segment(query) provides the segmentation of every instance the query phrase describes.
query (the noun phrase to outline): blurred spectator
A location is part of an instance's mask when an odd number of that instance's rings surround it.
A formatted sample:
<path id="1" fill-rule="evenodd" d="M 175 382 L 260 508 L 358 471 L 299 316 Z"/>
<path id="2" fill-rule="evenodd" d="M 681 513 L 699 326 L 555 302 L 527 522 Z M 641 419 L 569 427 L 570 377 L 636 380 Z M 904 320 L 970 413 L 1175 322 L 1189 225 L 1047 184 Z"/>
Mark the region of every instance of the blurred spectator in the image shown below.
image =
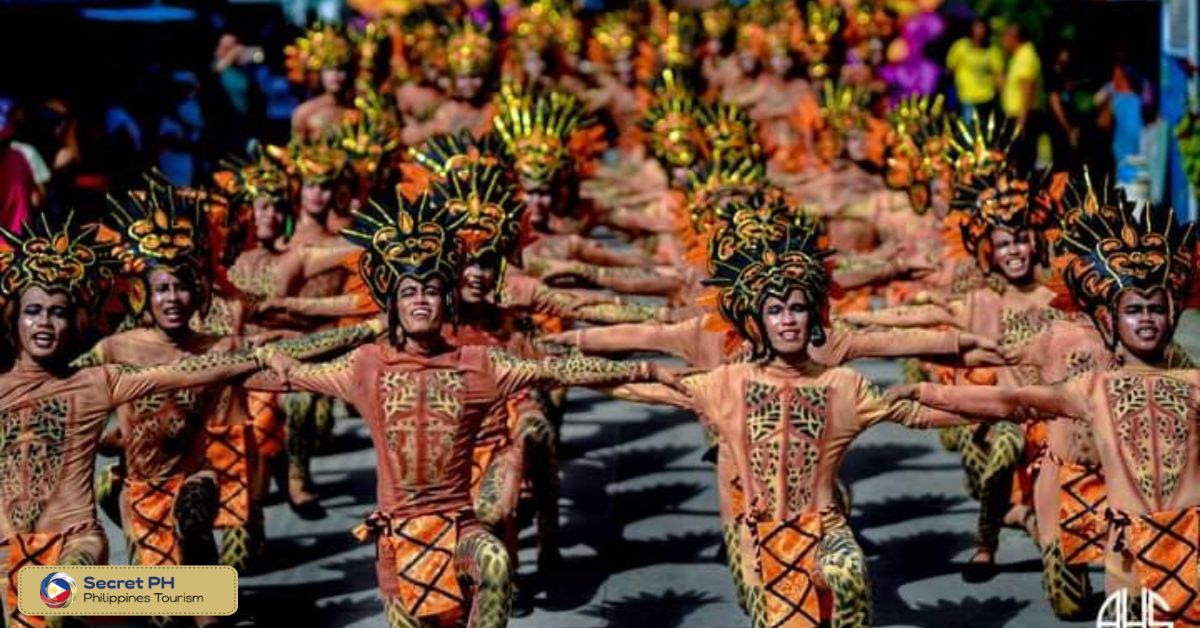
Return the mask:
<path id="1" fill-rule="evenodd" d="M 221 35 L 216 46 L 212 68 L 214 89 L 210 90 L 210 107 L 206 109 L 211 136 L 217 145 L 215 149 L 219 157 L 234 152 L 242 152 L 246 138 L 258 136 L 261 132 L 261 115 L 265 105 L 261 85 L 266 79 L 263 63 L 265 54 L 262 48 L 245 46 L 236 35 L 227 32 Z"/>
<path id="2" fill-rule="evenodd" d="M 1046 86 L 1050 123 L 1049 130 L 1052 146 L 1054 165 L 1055 170 L 1075 172 L 1080 168 L 1079 152 L 1082 135 L 1083 117 L 1079 109 L 1078 96 L 1078 72 L 1073 61 L 1070 48 L 1064 45 L 1060 47 L 1054 58 L 1047 76 Z"/>
<path id="3" fill-rule="evenodd" d="M 1128 185 L 1134 183 L 1144 168 L 1145 157 L 1142 153 L 1142 136 L 1144 125 L 1154 118 L 1154 96 L 1152 87 L 1141 72 L 1129 62 L 1127 49 L 1122 46 L 1117 49 L 1111 80 L 1101 88 L 1095 97 L 1096 104 L 1101 107 L 1100 118 L 1101 127 L 1111 132 L 1112 141 L 1111 146 L 1118 185 Z"/>
<path id="4" fill-rule="evenodd" d="M 1001 97 L 1001 105 L 1005 114 L 1022 128 L 1022 132 L 1016 144 L 1014 157 L 1025 166 L 1031 167 L 1035 164 L 1037 156 L 1037 141 L 1041 133 L 1040 122 L 1036 114 L 1039 105 L 1042 74 L 1042 67 L 1038 52 L 1032 42 L 1028 41 L 1024 28 L 1017 24 L 1010 24 L 1005 30 L 1002 39 L 1002 46 L 1009 57 Z"/>
<path id="5" fill-rule="evenodd" d="M 176 71 L 170 77 L 169 90 L 173 92 L 174 98 L 168 101 L 166 110 L 160 120 L 158 130 L 158 167 L 170 182 L 178 186 L 189 186 L 193 184 L 198 166 L 197 162 L 203 130 L 203 119 L 198 98 L 198 81 L 191 71 Z"/>
<path id="6" fill-rule="evenodd" d="M 922 47 L 924 42 L 903 37 L 891 41 L 887 49 L 886 56 L 889 63 L 879 70 L 880 77 L 888 86 L 888 93 L 893 103 L 902 98 L 913 95 L 930 95 L 936 93 L 941 70 L 939 66 L 922 55 Z"/>
<path id="7" fill-rule="evenodd" d="M 0 226 L 12 233 L 20 235 L 22 231 L 22 225 L 29 220 L 35 199 L 38 194 L 38 186 L 33 171 L 24 155 L 11 145 L 16 129 L 15 118 L 16 111 L 15 102 L 10 99 L 0 97 Z"/>
<path id="8" fill-rule="evenodd" d="M 1001 50 L 991 42 L 990 31 L 986 21 L 977 17 L 972 21 L 968 35 L 954 42 L 948 52 L 946 62 L 947 69 L 952 72 L 962 117 L 969 121 L 976 115 L 985 119 L 993 109 L 998 88 L 1002 82 L 1004 74 L 1004 60 Z"/>

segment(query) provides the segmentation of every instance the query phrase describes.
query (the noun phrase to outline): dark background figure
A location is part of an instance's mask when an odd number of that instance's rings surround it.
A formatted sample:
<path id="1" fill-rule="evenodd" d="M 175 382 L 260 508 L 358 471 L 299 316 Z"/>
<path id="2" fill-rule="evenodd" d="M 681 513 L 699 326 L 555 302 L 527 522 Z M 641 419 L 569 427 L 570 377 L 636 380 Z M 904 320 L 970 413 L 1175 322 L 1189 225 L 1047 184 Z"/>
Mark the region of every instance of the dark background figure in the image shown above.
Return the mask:
<path id="1" fill-rule="evenodd" d="M 1080 166 L 1080 151 L 1085 123 L 1078 101 L 1079 91 L 1079 79 L 1070 46 L 1064 43 L 1060 45 L 1050 63 L 1046 78 L 1047 105 L 1049 121 L 1048 129 L 1051 142 L 1055 171 L 1076 172 Z"/>
<path id="2" fill-rule="evenodd" d="M 0 96 L 0 227 L 16 234 L 21 234 L 23 225 L 32 217 L 34 206 L 40 194 L 31 166 L 22 152 L 11 145 L 16 132 L 17 106 L 13 99 Z"/>

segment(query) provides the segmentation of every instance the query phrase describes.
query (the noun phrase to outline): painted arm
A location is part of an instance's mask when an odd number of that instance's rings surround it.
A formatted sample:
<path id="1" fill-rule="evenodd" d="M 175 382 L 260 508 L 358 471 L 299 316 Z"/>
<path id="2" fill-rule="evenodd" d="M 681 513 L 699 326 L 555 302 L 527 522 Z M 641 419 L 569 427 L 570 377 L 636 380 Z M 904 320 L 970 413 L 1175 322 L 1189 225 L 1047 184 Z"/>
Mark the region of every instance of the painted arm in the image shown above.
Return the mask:
<path id="1" fill-rule="evenodd" d="M 578 347 L 583 352 L 589 354 L 616 354 L 637 351 L 647 351 L 661 353 L 682 359 L 693 366 L 716 366 L 703 363 L 705 356 L 722 354 L 723 334 L 704 331 L 702 316 L 677 323 L 666 325 L 645 323 L 616 325 L 575 330 L 557 334 L 550 340 Z"/>
<path id="2" fill-rule="evenodd" d="M 948 308 L 937 305 L 911 306 L 902 306 L 866 312 L 847 312 L 841 316 L 842 320 L 848 323 L 859 326 L 902 327 L 931 327 L 939 325 L 951 325 L 959 327 L 963 327 L 956 313 L 956 306 L 952 305 Z"/>
<path id="3" fill-rule="evenodd" d="M 572 275 L 577 276 L 595 285 L 625 294 L 666 296 L 678 291 L 683 285 L 683 278 L 669 269 L 655 269 L 633 268 L 611 268 L 585 264 L 570 264 L 557 275 Z"/>
<path id="4" fill-rule="evenodd" d="M 963 416 L 939 409 L 925 406 L 915 401 L 903 399 L 891 400 L 874 384 L 860 375 L 855 374 L 857 393 L 856 410 L 859 430 L 864 429 L 884 421 L 890 421 L 915 429 L 928 429 L 961 425 L 969 423 Z"/>
<path id="5" fill-rule="evenodd" d="M 824 364 L 835 365 L 861 358 L 947 356 L 958 356 L 962 348 L 962 332 L 954 330 L 895 329 L 877 330 L 859 330 L 836 325 L 828 335 L 826 345 L 813 348 L 813 356 Z"/>
<path id="6" fill-rule="evenodd" d="M 346 294 L 329 297 L 288 297 L 268 298 L 256 305 L 256 313 L 262 315 L 277 309 L 293 315 L 319 318 L 338 318 L 373 315 L 380 313 L 373 301 L 365 301 L 360 295 Z"/>
<path id="7" fill-rule="evenodd" d="M 555 387 L 583 386 L 590 387 L 613 387 L 628 383 L 660 381 L 666 383 L 674 380 L 662 368 L 652 362 L 619 362 L 577 355 L 539 360 L 527 360 L 519 358 L 501 349 L 488 348 L 488 356 L 492 364 L 498 385 L 507 394 L 512 394 L 523 388 L 544 386 Z"/>
<path id="8" fill-rule="evenodd" d="M 1023 420 L 1027 410 L 1034 410 L 1047 414 L 1085 420 L 1088 413 L 1088 401 L 1081 387 L 1088 381 L 1088 377 L 1081 377 L 1059 385 L 1006 388 L 994 386 L 948 386 L 923 383 L 916 387 L 916 398 L 923 405 L 949 412 L 992 420 Z"/>
<path id="9" fill-rule="evenodd" d="M 313 277 L 345 265 L 349 258 L 362 252 L 361 248 L 348 244 L 342 245 L 320 246 L 305 247 L 298 252 L 301 256 L 302 273 L 305 278 Z"/>

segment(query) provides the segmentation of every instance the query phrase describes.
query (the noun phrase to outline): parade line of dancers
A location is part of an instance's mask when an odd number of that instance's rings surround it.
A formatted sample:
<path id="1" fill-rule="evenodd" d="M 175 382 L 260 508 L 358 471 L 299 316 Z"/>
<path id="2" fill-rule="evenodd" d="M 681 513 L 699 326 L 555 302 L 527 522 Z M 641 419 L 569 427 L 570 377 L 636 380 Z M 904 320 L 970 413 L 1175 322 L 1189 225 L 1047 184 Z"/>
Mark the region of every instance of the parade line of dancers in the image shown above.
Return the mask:
<path id="1" fill-rule="evenodd" d="M 506 626 L 514 593 L 518 503 L 531 501 L 537 526 L 537 573 L 543 585 L 560 573 L 557 450 L 565 389 L 584 385 L 630 401 L 674 406 L 695 414 L 712 448 L 729 572 L 750 626 L 871 626 L 872 604 L 867 563 L 850 526 L 851 497 L 838 470 L 855 437 L 881 421 L 940 431 L 941 443 L 960 454 L 970 494 L 979 502 L 976 548 L 961 576 L 976 583 L 994 575 L 1000 528 L 1023 528 L 1042 554 L 1044 593 L 1055 616 L 1094 618 L 1088 565 L 1103 565 L 1107 591 L 1152 589 L 1170 606 L 1157 617 L 1180 626 L 1200 623 L 1200 373 L 1171 339 L 1183 311 L 1196 303 L 1197 234 L 1167 209 L 1138 204 L 1086 172 L 1040 172 L 1012 157 L 1021 129 L 999 117 L 963 119 L 944 111 L 942 97 L 886 98 L 878 89 L 883 50 L 909 26 L 873 1 L 752 3 L 743 8 L 673 9 L 656 1 L 583 21 L 557 0 L 513 6 L 495 20 L 464 4 L 362 2 L 359 28 L 318 25 L 286 51 L 290 77 L 316 94 L 294 111 L 292 142 L 230 157 L 207 187 L 177 188 L 152 171 L 139 188 L 112 195 L 99 223 L 37 218 L 2 239 L 0 286 L 7 363 L 0 374 L 0 556 L 7 574 L 4 616 L 11 627 L 79 621 L 23 616 L 16 608 L 16 576 L 23 565 L 104 565 L 109 554 L 98 511 L 122 525 L 131 564 L 226 564 L 251 574 L 265 551 L 262 503 L 274 480 L 301 519 L 323 518 L 309 469 L 344 407 L 368 426 L 376 462 L 377 506 L 353 534 L 376 549 L 376 575 L 389 626 Z M 907 383 L 885 392 L 844 363 L 863 357 L 905 358 Z M 687 368 L 606 358 L 635 352 L 674 356 Z M 160 617 L 154 625 L 211 625 L 223 619 Z M 102 452 L 121 463 L 96 470 Z"/>

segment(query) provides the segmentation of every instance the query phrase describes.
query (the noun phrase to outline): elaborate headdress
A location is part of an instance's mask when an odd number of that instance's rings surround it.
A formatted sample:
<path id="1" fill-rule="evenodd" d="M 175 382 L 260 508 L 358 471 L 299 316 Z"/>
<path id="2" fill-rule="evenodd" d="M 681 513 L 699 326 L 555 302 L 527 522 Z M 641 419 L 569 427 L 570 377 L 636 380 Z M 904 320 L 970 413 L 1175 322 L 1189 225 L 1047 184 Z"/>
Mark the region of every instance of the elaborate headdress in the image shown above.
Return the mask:
<path id="1" fill-rule="evenodd" d="M 36 287 L 50 292 L 65 291 L 77 307 L 90 311 L 98 310 L 113 283 L 115 261 L 110 254 L 109 245 L 97 241 L 97 228 L 93 225 L 75 228 L 72 216 L 68 216 L 61 227 L 52 227 L 44 214 L 39 222 L 23 224 L 23 236 L 16 235 L 0 227 L 0 234 L 12 248 L 8 250 L 0 250 L 0 294 L 6 309 L 15 308 L 21 294 L 29 288 Z"/>
<path id="2" fill-rule="evenodd" d="M 997 228 L 1015 232 L 1026 229 L 1033 233 L 1037 246 L 1036 261 L 1046 265 L 1048 261 L 1047 230 L 1057 226 L 1049 194 L 1026 173 L 1010 165 L 1003 168 L 988 170 L 972 179 L 969 183 L 960 183 L 947 224 L 958 225 L 957 231 L 963 246 L 985 273 L 991 273 L 993 252 L 991 235 Z"/>
<path id="3" fill-rule="evenodd" d="M 451 77 L 478 77 L 488 73 L 492 65 L 495 53 L 495 45 L 488 35 L 471 20 L 467 19 L 453 26 L 446 37 L 444 52 L 446 69 Z"/>
<path id="4" fill-rule="evenodd" d="M 417 147 L 408 148 L 408 156 L 437 177 L 444 178 L 456 171 L 466 170 L 475 165 L 484 166 L 509 167 L 509 156 L 505 154 L 504 146 L 498 136 L 490 133 L 478 138 L 465 128 L 456 134 L 441 134 L 433 136 Z"/>
<path id="5" fill-rule="evenodd" d="M 823 79 L 831 75 L 829 63 L 833 43 L 840 29 L 839 12 L 837 5 L 829 6 L 819 2 L 809 2 L 805 27 L 805 36 L 801 51 L 804 58 L 808 65 L 808 76 L 814 80 Z"/>
<path id="6" fill-rule="evenodd" d="M 427 192 L 415 204 L 408 201 L 398 193 L 396 209 L 387 208 L 372 200 L 364 210 L 354 212 L 355 223 L 341 232 L 346 239 L 364 249 L 359 261 L 359 272 L 370 290 L 374 301 L 387 312 L 402 278 L 411 277 L 422 281 L 439 276 L 447 287 L 446 293 L 451 294 L 459 266 L 453 239 L 444 209 L 435 205 Z"/>
<path id="7" fill-rule="evenodd" d="M 286 149 L 278 146 L 261 146 L 252 151 L 250 161 L 245 161 L 236 157 L 229 157 L 218 164 L 219 169 L 213 176 L 218 190 L 237 203 L 247 204 L 260 197 L 269 197 L 276 200 L 286 199 L 290 192 L 288 173 L 280 158 L 286 158 Z"/>
<path id="8" fill-rule="evenodd" d="M 456 171 L 455 175 L 435 184 L 432 193 L 431 203 L 446 214 L 458 244 L 458 250 L 464 260 L 484 258 L 495 255 L 502 263 L 515 249 L 521 228 L 520 222 L 523 205 L 518 199 L 505 169 L 475 165 Z"/>
<path id="9" fill-rule="evenodd" d="M 722 207 L 737 200 L 749 198 L 761 185 L 766 176 L 766 166 L 760 161 L 744 159 L 738 161 L 726 160 L 717 153 L 711 163 L 702 164 L 698 169 L 689 171 L 688 194 L 684 215 L 679 216 L 677 233 L 687 250 L 687 261 L 703 266 L 708 260 L 708 246 L 712 229 L 716 227 Z"/>
<path id="10" fill-rule="evenodd" d="M 303 83 L 309 80 L 310 75 L 323 69 L 344 67 L 351 64 L 353 53 L 350 41 L 332 25 L 317 25 L 308 31 L 306 35 L 299 38 L 293 44 L 285 47 L 285 62 L 289 80 L 298 83 Z"/>
<path id="11" fill-rule="evenodd" d="M 583 108 L 573 95 L 557 90 L 536 93 L 506 84 L 497 97 L 497 106 L 493 125 L 513 161 L 513 166 L 523 185 L 530 189 L 544 189 L 551 185 L 560 175 L 570 171 L 574 164 L 570 144 L 571 136 L 586 123 Z"/>
<path id="12" fill-rule="evenodd" d="M 721 314 L 752 346 L 754 358 L 762 358 L 771 354 L 761 324 L 761 309 L 766 297 L 784 298 L 793 290 L 803 291 L 813 315 L 811 338 L 815 345 L 823 343 L 831 275 L 826 260 L 833 253 L 824 246 L 816 220 L 805 213 L 794 213 L 781 200 L 764 202 L 735 203 L 731 208 L 733 214 L 730 222 L 713 235 L 710 263 L 711 276 L 704 284 L 718 288 L 718 301 Z"/>
<path id="13" fill-rule="evenodd" d="M 733 7 L 723 2 L 709 8 L 702 10 L 700 14 L 700 23 L 706 38 L 710 40 L 723 40 L 733 27 L 735 23 Z"/>
<path id="14" fill-rule="evenodd" d="M 985 122 L 976 115 L 969 122 L 958 118 L 950 138 L 950 158 L 955 168 L 956 178 L 968 184 L 973 176 L 990 173 L 1005 166 L 1019 130 L 1012 122 L 1002 116 L 989 115 Z"/>
<path id="15" fill-rule="evenodd" d="M 701 155 L 705 136 L 700 122 L 701 106 L 694 93 L 674 69 L 663 70 L 654 101 L 647 112 L 644 126 L 649 135 L 653 152 L 662 161 L 671 166 L 690 167 Z"/>
<path id="16" fill-rule="evenodd" d="M 639 35 L 635 26 L 636 20 L 631 12 L 614 11 L 603 14 L 592 31 L 592 36 L 588 43 L 588 51 L 589 57 L 593 62 L 609 65 L 618 59 L 631 57 L 634 53 L 638 43 Z"/>
<path id="17" fill-rule="evenodd" d="M 335 137 L 325 137 L 314 141 L 294 140 L 287 148 L 287 158 L 286 165 L 290 174 L 298 181 L 305 183 L 325 183 L 338 180 L 346 176 L 349 171 L 349 154 L 337 145 Z"/>
<path id="18" fill-rule="evenodd" d="M 723 102 L 701 108 L 700 118 L 704 134 L 711 152 L 727 162 L 738 162 L 744 159 L 757 159 L 762 151 L 758 138 L 758 127 L 745 109 L 735 104 Z"/>
<path id="19" fill-rule="evenodd" d="M 369 90 L 355 97 L 356 115 L 351 117 L 335 128 L 330 142 L 334 148 L 344 153 L 349 167 L 358 178 L 360 193 L 366 195 L 372 189 L 378 172 L 385 162 L 400 145 L 399 124 L 392 113 L 394 109 L 375 90 Z"/>
<path id="20" fill-rule="evenodd" d="M 121 263 L 126 285 L 126 297 L 134 314 L 139 314 L 144 310 L 149 292 L 148 271 L 159 269 L 174 273 L 183 272 L 193 279 L 199 296 L 199 311 L 204 312 L 208 305 L 212 287 L 208 282 L 210 262 L 207 244 L 207 224 L 203 201 L 197 193 L 176 188 L 154 176 L 146 176 L 146 190 L 131 191 L 121 198 L 109 197 L 110 217 L 119 239 L 113 246 L 112 255 Z"/>
<path id="21" fill-rule="evenodd" d="M 1061 261 L 1063 279 L 1075 306 L 1089 315 L 1111 349 L 1118 343 L 1116 328 L 1117 303 L 1122 291 L 1133 290 L 1144 293 L 1161 289 L 1168 295 L 1172 326 L 1193 297 L 1197 254 L 1195 224 L 1180 224 L 1171 208 L 1158 209 L 1127 200 L 1121 190 L 1106 190 L 1101 199 L 1092 188 L 1089 179 L 1086 193 L 1067 214 L 1062 242 L 1068 254 Z"/>
<path id="22" fill-rule="evenodd" d="M 821 124 L 818 135 L 818 155 L 824 160 L 829 161 L 841 155 L 845 146 L 845 140 L 850 131 L 866 129 L 866 92 L 858 86 L 828 80 L 823 83 L 820 108 Z"/>
<path id="23" fill-rule="evenodd" d="M 885 182 L 891 189 L 906 189 L 914 211 L 921 215 L 932 205 L 932 181 L 951 166 L 945 153 L 948 141 L 946 135 L 946 124 L 943 115 L 943 98 L 939 95 L 931 100 L 928 96 L 911 96 L 900 101 L 888 116 L 891 127 L 889 141 L 890 147 L 885 174 Z"/>

